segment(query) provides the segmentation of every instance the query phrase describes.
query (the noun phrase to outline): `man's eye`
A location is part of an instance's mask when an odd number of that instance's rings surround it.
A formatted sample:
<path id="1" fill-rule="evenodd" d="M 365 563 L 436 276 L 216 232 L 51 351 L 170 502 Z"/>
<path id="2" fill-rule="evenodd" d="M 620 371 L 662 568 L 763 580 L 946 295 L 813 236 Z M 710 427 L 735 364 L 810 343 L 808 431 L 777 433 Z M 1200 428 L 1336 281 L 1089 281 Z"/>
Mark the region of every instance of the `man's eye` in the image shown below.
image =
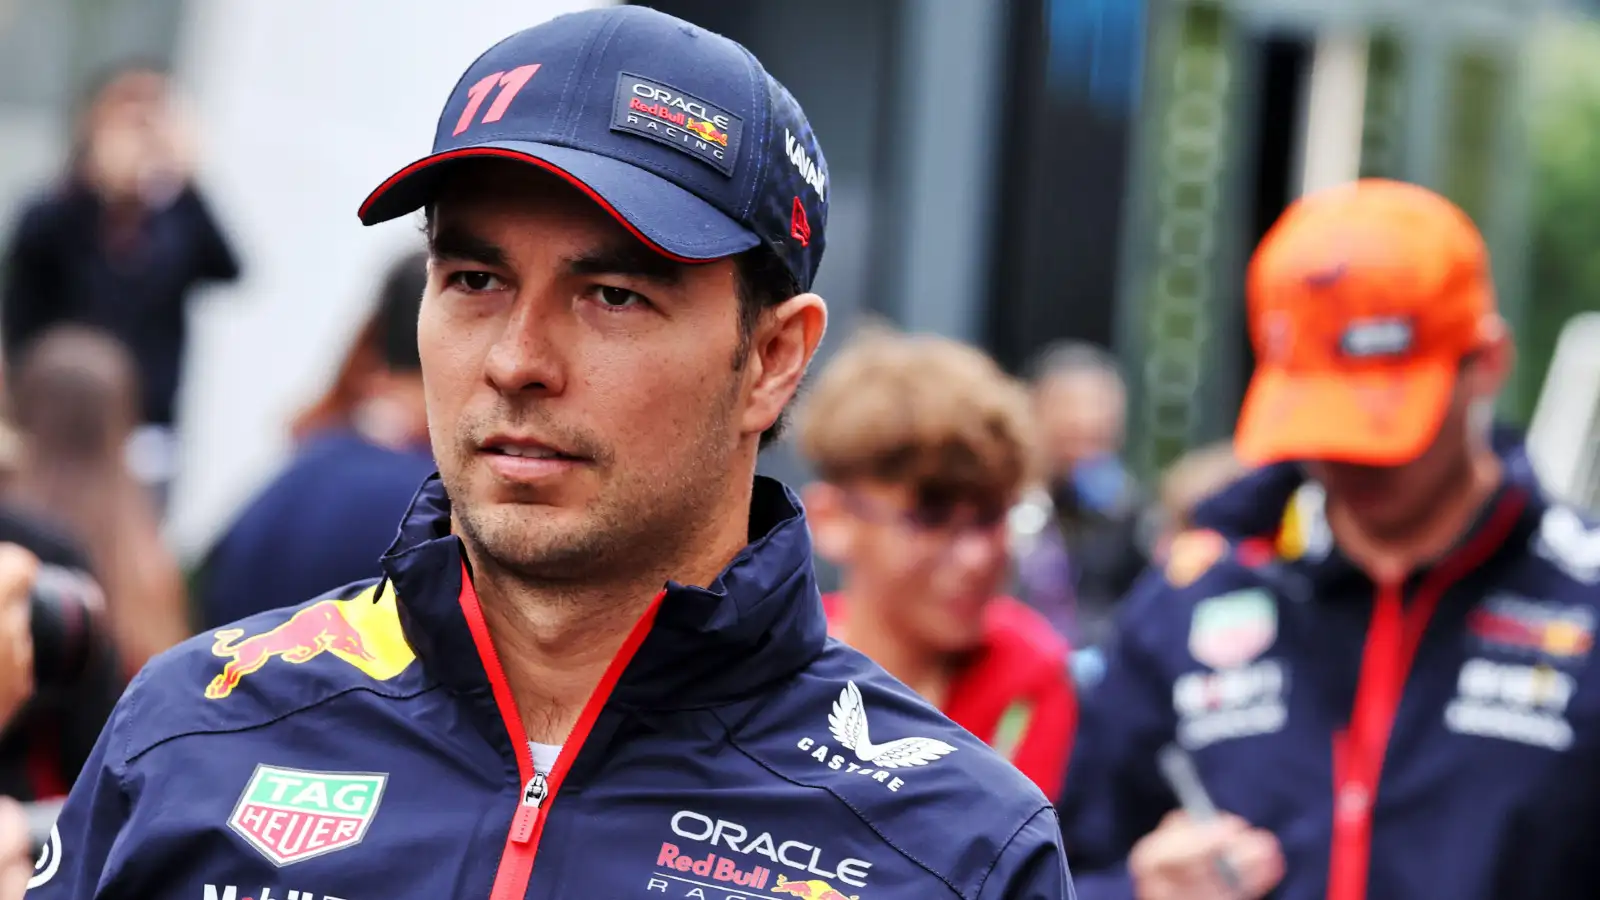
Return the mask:
<path id="1" fill-rule="evenodd" d="M 644 298 L 636 292 L 615 286 L 600 286 L 597 291 L 598 298 L 604 307 L 614 309 L 621 309 L 644 304 Z"/>
<path id="2" fill-rule="evenodd" d="M 469 292 L 482 292 L 496 289 L 500 284 L 500 279 L 490 272 L 468 270 L 454 273 L 447 279 L 451 285 L 461 288 Z"/>

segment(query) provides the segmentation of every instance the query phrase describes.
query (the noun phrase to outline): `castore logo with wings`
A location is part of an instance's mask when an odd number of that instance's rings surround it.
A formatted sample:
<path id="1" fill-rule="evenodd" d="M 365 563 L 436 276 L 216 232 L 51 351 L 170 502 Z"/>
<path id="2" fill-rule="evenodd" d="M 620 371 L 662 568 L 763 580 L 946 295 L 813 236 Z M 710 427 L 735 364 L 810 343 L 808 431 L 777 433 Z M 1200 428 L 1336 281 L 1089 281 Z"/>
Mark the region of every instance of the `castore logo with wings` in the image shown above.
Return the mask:
<path id="1" fill-rule="evenodd" d="M 905 737 L 878 744 L 871 740 L 867 713 L 862 695 L 855 682 L 849 681 L 834 702 L 828 718 L 830 732 L 838 748 L 848 751 L 855 757 L 853 761 L 826 744 L 807 737 L 801 739 L 797 746 L 813 758 L 833 769 L 866 776 L 886 786 L 890 791 L 898 791 L 903 781 L 889 772 L 893 770 L 924 766 L 958 749 L 942 740 L 925 737 Z"/>

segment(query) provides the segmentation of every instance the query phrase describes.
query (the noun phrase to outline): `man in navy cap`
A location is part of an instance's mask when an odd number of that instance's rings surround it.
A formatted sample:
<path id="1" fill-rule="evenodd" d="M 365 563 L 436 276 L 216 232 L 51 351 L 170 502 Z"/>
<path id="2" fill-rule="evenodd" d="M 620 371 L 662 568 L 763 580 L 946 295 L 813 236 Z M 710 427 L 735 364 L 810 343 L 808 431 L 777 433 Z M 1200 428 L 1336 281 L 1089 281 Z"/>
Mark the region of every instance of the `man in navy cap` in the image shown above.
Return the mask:
<path id="1" fill-rule="evenodd" d="M 60 819 L 54 867 L 35 876 L 36 897 L 297 900 L 334 897 L 747 898 L 785 894 L 810 900 L 1071 897 L 1053 808 L 1023 776 L 863 657 L 827 638 L 803 512 L 789 489 L 754 474 L 757 450 L 773 437 L 826 328 L 826 304 L 810 291 L 823 248 L 829 185 L 826 162 L 797 103 L 740 45 L 650 9 L 619 7 L 568 15 L 499 42 L 469 67 L 441 113 L 433 153 L 384 181 L 360 209 L 368 225 L 423 210 L 431 256 L 418 339 L 437 475 L 421 488 L 383 561 L 384 576 L 202 636 L 152 663 L 129 689 Z"/>

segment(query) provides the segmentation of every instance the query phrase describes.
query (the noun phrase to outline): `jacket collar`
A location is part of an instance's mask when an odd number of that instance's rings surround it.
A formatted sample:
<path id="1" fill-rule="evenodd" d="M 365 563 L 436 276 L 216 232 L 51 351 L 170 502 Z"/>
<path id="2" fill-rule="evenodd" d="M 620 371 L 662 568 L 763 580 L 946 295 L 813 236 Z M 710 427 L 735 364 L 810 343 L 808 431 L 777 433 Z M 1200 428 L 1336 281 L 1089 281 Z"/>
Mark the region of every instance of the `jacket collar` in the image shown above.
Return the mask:
<path id="1" fill-rule="evenodd" d="M 1339 551 L 1328 529 L 1320 486 L 1306 480 L 1298 464 L 1277 464 L 1254 472 L 1207 501 L 1194 514 L 1197 526 L 1215 529 L 1232 541 L 1254 551 L 1243 555 L 1248 562 L 1290 567 L 1309 577 L 1320 595 L 1338 593 L 1340 586 L 1370 585 L 1372 580 Z M 1408 586 L 1444 565 L 1462 575 L 1491 565 L 1508 553 L 1526 547 L 1550 504 L 1519 445 L 1497 447 L 1505 464 L 1503 482 L 1449 552 L 1410 575 Z"/>
<path id="2" fill-rule="evenodd" d="M 676 709 L 719 705 L 755 694 L 803 668 L 823 650 L 827 628 L 813 571 L 809 532 L 799 500 L 787 487 L 770 478 L 756 477 L 750 517 L 750 542 L 709 585 L 700 587 L 668 582 L 651 630 L 614 689 L 611 702 L 639 708 Z M 402 623 L 409 642 L 432 675 L 456 693 L 473 698 L 497 718 L 487 676 L 460 605 L 463 551 L 459 539 L 450 532 L 450 502 L 436 473 L 420 488 L 401 524 L 398 537 L 382 560 L 384 572 L 397 588 Z"/>

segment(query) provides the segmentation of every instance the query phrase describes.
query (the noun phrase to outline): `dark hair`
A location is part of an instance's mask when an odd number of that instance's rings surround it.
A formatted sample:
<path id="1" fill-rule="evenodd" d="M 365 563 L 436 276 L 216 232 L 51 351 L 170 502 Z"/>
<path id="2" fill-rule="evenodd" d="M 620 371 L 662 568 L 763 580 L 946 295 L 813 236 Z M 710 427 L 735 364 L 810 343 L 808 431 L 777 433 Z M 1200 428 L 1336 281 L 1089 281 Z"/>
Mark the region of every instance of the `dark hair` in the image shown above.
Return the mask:
<path id="1" fill-rule="evenodd" d="M 151 74 L 169 78 L 171 74 L 169 66 L 163 61 L 155 57 L 133 56 L 94 69 L 83 82 L 74 99 L 74 112 L 81 115 L 87 112 L 110 86 L 126 75 L 137 74 Z"/>
<path id="2" fill-rule="evenodd" d="M 1027 380 L 1035 385 L 1057 375 L 1088 373 L 1105 374 L 1122 381 L 1121 367 L 1115 354 L 1100 345 L 1084 341 L 1065 340 L 1050 343 L 1032 359 L 1027 367 Z"/>
<path id="3" fill-rule="evenodd" d="M 795 278 L 772 248 L 762 245 L 743 252 L 735 258 L 740 337 L 734 365 L 736 371 L 741 370 L 748 358 L 755 329 L 765 311 L 796 296 L 799 292 Z M 789 416 L 787 406 L 772 425 L 761 434 L 758 448 L 764 450 L 780 439 L 787 428 Z"/>
<path id="4" fill-rule="evenodd" d="M 421 367 L 417 341 L 417 330 L 422 298 L 427 282 L 427 254 L 422 252 L 409 253 L 392 264 L 382 284 L 375 316 L 378 330 L 378 344 L 385 367 L 396 372 L 417 372 Z"/>
<path id="5" fill-rule="evenodd" d="M 12 412 L 16 428 L 34 444 L 36 449 L 53 462 L 106 460 L 117 455 L 140 416 L 140 387 L 136 363 L 128 347 L 113 335 L 96 328 L 70 323 L 51 326 L 23 348 L 11 389 Z"/>
<path id="6" fill-rule="evenodd" d="M 412 251 L 398 258 L 387 269 L 371 311 L 347 351 L 329 387 L 319 399 L 295 415 L 290 424 L 290 432 L 296 442 L 302 442 L 325 429 L 350 427 L 356 409 L 363 400 L 363 382 L 370 374 L 385 370 L 397 373 L 416 373 L 421 369 L 417 344 L 417 326 L 422 296 L 426 283 L 426 253 Z"/>

